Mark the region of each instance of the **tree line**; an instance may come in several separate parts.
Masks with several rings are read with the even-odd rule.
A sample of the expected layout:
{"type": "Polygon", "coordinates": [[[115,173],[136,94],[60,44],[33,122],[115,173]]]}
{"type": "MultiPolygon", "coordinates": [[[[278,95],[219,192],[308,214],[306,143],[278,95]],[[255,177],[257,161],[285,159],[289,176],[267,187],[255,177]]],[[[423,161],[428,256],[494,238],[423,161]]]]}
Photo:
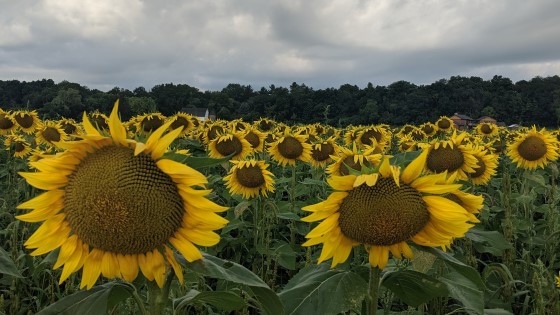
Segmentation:
{"type": "Polygon", "coordinates": [[[51,78],[29,82],[14,80],[0,81],[0,108],[7,110],[19,109],[36,110],[43,119],[74,118],[79,120],[83,111],[108,113],[116,99],[120,99],[122,120],[143,113],[160,112],[165,115],[171,115],[186,108],[207,107],[220,119],[233,119],[240,118],[251,121],[264,117],[289,123],[310,123],[319,122],[341,127],[351,124],[358,125],[385,123],[395,126],[407,124],[418,124],[459,113],[473,117],[490,116],[506,124],[534,125],[556,129],[560,123],[560,77],[556,75],[549,77],[535,77],[528,81],[524,80],[514,83],[509,79],[498,75],[487,81],[477,77],[452,76],[448,79],[442,79],[428,85],[418,85],[405,81],[398,81],[386,86],[369,84],[363,89],[355,85],[345,84],[337,88],[314,89],[304,84],[293,83],[288,87],[279,87],[272,85],[255,90],[249,85],[229,84],[220,91],[203,91],[189,85],[168,83],[156,85],[149,90],[141,86],[131,90],[116,87],[106,92],[66,81],[55,83],[51,78]]]}

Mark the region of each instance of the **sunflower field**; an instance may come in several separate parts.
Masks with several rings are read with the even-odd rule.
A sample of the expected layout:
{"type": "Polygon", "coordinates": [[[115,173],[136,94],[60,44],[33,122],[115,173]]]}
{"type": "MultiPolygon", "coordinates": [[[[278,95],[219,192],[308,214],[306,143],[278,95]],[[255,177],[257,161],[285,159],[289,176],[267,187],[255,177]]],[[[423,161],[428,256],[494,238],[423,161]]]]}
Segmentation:
{"type": "Polygon", "coordinates": [[[338,128],[323,124],[291,125],[265,118],[252,122],[233,120],[202,121],[181,111],[167,118],[160,113],[147,113],[124,122],[120,120],[117,100],[111,113],[84,113],[80,123],[71,119],[42,120],[34,110],[0,111],[0,225],[0,314],[511,314],[560,314],[560,203],[558,159],[560,154],[560,131],[526,126],[513,130],[483,122],[471,130],[457,130],[448,117],[418,125],[367,125],[338,128]]]}

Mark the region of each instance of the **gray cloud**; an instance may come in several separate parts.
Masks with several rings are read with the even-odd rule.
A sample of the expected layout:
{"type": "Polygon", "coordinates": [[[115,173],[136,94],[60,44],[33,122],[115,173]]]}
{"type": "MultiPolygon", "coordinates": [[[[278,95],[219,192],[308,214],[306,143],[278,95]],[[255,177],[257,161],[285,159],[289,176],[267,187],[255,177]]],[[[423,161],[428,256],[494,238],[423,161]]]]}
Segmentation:
{"type": "Polygon", "coordinates": [[[183,83],[206,90],[219,90],[229,83],[251,84],[255,89],[272,84],[283,86],[296,82],[317,88],[334,87],[347,83],[364,86],[369,82],[383,86],[402,79],[422,85],[455,75],[481,76],[486,79],[499,74],[515,81],[540,76],[557,75],[560,71],[560,26],[555,15],[560,11],[560,2],[555,0],[405,1],[313,1],[295,0],[273,1],[154,1],[127,0],[119,1],[97,0],[75,1],[68,0],[20,1],[0,0],[0,79],[35,80],[49,77],[56,81],[67,80],[103,90],[117,86],[130,89],[140,86],[148,88],[164,83],[183,83]]]}

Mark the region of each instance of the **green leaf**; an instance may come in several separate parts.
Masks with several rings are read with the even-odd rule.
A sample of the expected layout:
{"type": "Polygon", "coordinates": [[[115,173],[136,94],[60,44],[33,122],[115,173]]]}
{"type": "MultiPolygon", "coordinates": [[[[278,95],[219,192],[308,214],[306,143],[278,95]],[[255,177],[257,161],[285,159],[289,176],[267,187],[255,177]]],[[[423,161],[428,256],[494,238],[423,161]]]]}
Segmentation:
{"type": "Polygon", "coordinates": [[[352,310],[359,310],[363,301],[367,294],[368,284],[357,274],[350,271],[334,270],[329,269],[329,264],[322,264],[317,266],[305,267],[288,282],[283,291],[279,294],[280,298],[284,305],[287,314],[337,314],[352,310]]]}
{"type": "Polygon", "coordinates": [[[535,173],[528,172],[524,172],[523,175],[523,177],[530,183],[528,184],[544,187],[546,186],[546,183],[544,178],[542,175],[535,173]]]}
{"type": "Polygon", "coordinates": [[[465,237],[472,240],[475,248],[479,253],[490,253],[496,256],[501,256],[504,250],[512,248],[512,246],[499,231],[484,231],[480,226],[475,226],[467,232],[465,237]]]}
{"type": "Polygon", "coordinates": [[[403,168],[405,167],[416,158],[419,156],[422,151],[423,150],[419,150],[415,151],[399,153],[390,158],[390,161],[391,165],[398,165],[402,167],[403,168]]]}
{"type": "Polygon", "coordinates": [[[203,252],[204,259],[193,262],[188,262],[181,256],[176,256],[181,264],[195,272],[210,277],[225,280],[238,284],[248,286],[250,292],[253,292],[256,300],[260,303],[265,314],[283,314],[283,307],[276,293],[269,288],[268,285],[255,274],[246,268],[234,262],[229,261],[204,253],[203,252]]]}
{"type": "Polygon", "coordinates": [[[54,303],[37,313],[37,315],[48,315],[52,314],[61,315],[67,314],[72,315],[76,314],[85,315],[107,314],[110,309],[120,302],[131,296],[131,292],[135,289],[128,284],[117,282],[110,282],[102,285],[95,286],[89,290],[81,291],[65,297],[54,303]]]}
{"type": "Polygon", "coordinates": [[[434,248],[425,248],[422,250],[426,250],[438,257],[445,265],[449,269],[437,279],[445,283],[446,283],[451,297],[461,302],[469,314],[484,314],[484,297],[483,293],[485,289],[484,284],[478,271],[471,267],[461,262],[449,254],[438,249],[434,248]]]}
{"type": "Polygon", "coordinates": [[[411,306],[416,307],[434,298],[447,296],[449,292],[445,284],[430,276],[413,270],[404,270],[400,271],[392,272],[385,276],[382,284],[396,294],[402,301],[411,306]]]}
{"type": "Polygon", "coordinates": [[[212,291],[200,292],[196,290],[191,290],[184,296],[173,300],[173,307],[175,312],[186,311],[186,306],[193,304],[211,305],[220,310],[228,312],[241,309],[246,306],[245,300],[236,294],[230,291],[212,291]]]}
{"type": "Polygon", "coordinates": [[[17,267],[13,261],[8,253],[2,248],[0,248],[0,273],[8,275],[19,278],[23,278],[17,267]]]}

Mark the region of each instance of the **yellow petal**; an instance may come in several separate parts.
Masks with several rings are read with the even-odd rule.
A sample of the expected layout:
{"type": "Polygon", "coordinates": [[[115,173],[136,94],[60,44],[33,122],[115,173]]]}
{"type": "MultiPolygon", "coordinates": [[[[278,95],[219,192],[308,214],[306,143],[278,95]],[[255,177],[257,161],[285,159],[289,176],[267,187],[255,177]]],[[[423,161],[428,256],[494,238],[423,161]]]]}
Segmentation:
{"type": "Polygon", "coordinates": [[[137,277],[139,270],[139,266],[137,256],[128,254],[124,255],[119,253],[117,254],[117,258],[119,265],[120,272],[123,279],[129,282],[133,282],[137,277]]]}
{"type": "Polygon", "coordinates": [[[68,261],[74,252],[77,248],[77,235],[75,234],[68,237],[68,239],[61,245],[57,260],[53,266],[53,269],[57,269],[68,261]]]}
{"type": "Polygon", "coordinates": [[[154,274],[154,278],[156,282],[160,288],[164,288],[163,287],[165,280],[165,276],[166,270],[164,258],[162,254],[160,253],[158,249],[154,249],[152,253],[152,255],[151,259],[152,259],[151,263],[154,274]]]}
{"type": "Polygon", "coordinates": [[[117,259],[116,254],[115,254],[111,252],[105,251],[102,259],[101,268],[102,275],[109,279],[110,279],[114,278],[120,275],[119,270],[119,264],[117,259]]]}
{"type": "Polygon", "coordinates": [[[59,200],[63,198],[65,193],[63,190],[52,190],[43,193],[21,204],[16,207],[18,209],[34,209],[43,207],[47,207],[59,200]]]}
{"type": "Polygon", "coordinates": [[[87,287],[88,290],[95,284],[101,273],[101,267],[104,251],[99,249],[93,249],[89,254],[86,259],[84,263],[82,276],[82,280],[80,285],[80,289],[87,287]]]}
{"type": "Polygon", "coordinates": [[[68,179],[66,175],[62,174],[41,172],[40,173],[26,172],[19,172],[18,174],[25,178],[30,185],[39,189],[46,190],[54,190],[64,186],[68,183],[68,179]]]}
{"type": "Polygon", "coordinates": [[[208,247],[216,245],[220,240],[220,236],[213,231],[194,229],[189,229],[181,228],[177,231],[183,236],[193,243],[197,245],[208,247]]]}
{"type": "Polygon", "coordinates": [[[166,159],[161,159],[156,162],[159,169],[172,177],[172,179],[175,179],[189,186],[197,185],[201,186],[207,183],[208,181],[206,176],[200,172],[186,165],[172,160],[166,159]]]}
{"type": "Polygon", "coordinates": [[[171,144],[179,135],[184,127],[180,127],[173,130],[164,136],[152,147],[151,152],[152,159],[156,160],[160,158],[167,150],[167,149],[171,144]]]}
{"type": "Polygon", "coordinates": [[[82,118],[82,125],[87,135],[88,134],[97,136],[101,136],[100,132],[93,126],[88,117],[86,113],[84,111],[82,118]]]}
{"type": "Polygon", "coordinates": [[[337,212],[330,216],[322,222],[316,227],[306,235],[306,238],[312,238],[317,237],[323,235],[331,230],[336,226],[338,225],[338,220],[340,215],[341,214],[337,212]]]}
{"type": "Polygon", "coordinates": [[[424,169],[429,150],[423,150],[421,154],[412,161],[403,171],[401,175],[401,178],[405,184],[409,184],[421,175],[421,174],[424,169]]]}
{"type": "Polygon", "coordinates": [[[147,140],[145,145],[146,147],[145,151],[149,152],[153,152],[154,148],[156,148],[157,145],[164,132],[167,130],[172,123],[172,121],[170,120],[161,126],[153,132],[147,140]]]}
{"type": "Polygon", "coordinates": [[[351,190],[356,179],[356,175],[348,175],[346,176],[333,176],[329,177],[327,181],[330,186],[335,190],[342,191],[346,191],[351,190]]]}
{"type": "MultiPolygon", "coordinates": [[[[71,274],[73,272],[79,267],[82,260],[83,247],[81,243],[82,242],[76,242],[76,245],[74,250],[72,253],[64,263],[64,268],[63,268],[59,282],[59,284],[63,283],[71,274]]],[[[60,258],[60,253],[59,255],[59,260],[60,258]]]]}
{"type": "Polygon", "coordinates": [[[184,278],[182,268],[175,258],[173,251],[167,246],[164,246],[165,250],[165,254],[168,262],[169,262],[173,269],[175,274],[177,277],[180,284],[184,284],[184,278]]]}
{"type": "Polygon", "coordinates": [[[187,261],[192,262],[197,260],[202,259],[202,255],[198,249],[191,242],[187,240],[179,234],[177,232],[175,236],[170,238],[169,240],[172,245],[184,256],[187,261]]]}
{"type": "Polygon", "coordinates": [[[109,129],[113,140],[117,143],[123,146],[128,146],[127,139],[126,131],[119,118],[118,113],[119,99],[117,99],[114,104],[112,111],[109,117],[109,129]]]}
{"type": "Polygon", "coordinates": [[[150,281],[154,281],[154,272],[152,264],[151,265],[152,252],[148,252],[144,254],[138,254],[138,262],[140,269],[145,277],[150,281]]]}

